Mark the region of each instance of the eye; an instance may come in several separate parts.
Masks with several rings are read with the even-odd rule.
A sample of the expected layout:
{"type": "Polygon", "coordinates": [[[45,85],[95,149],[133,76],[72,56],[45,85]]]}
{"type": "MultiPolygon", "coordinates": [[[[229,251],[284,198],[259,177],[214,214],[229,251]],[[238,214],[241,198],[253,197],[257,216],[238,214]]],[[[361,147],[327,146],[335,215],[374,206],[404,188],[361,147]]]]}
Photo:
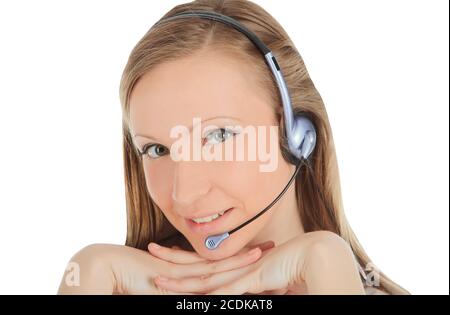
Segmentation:
{"type": "Polygon", "coordinates": [[[203,139],[203,143],[205,143],[211,145],[217,144],[223,142],[229,138],[237,134],[237,133],[231,130],[225,128],[221,128],[215,130],[211,132],[203,139]]]}
{"type": "Polygon", "coordinates": [[[148,144],[144,146],[142,151],[142,155],[147,154],[150,158],[155,159],[165,155],[170,151],[165,147],[161,145],[157,144],[148,144]]]}

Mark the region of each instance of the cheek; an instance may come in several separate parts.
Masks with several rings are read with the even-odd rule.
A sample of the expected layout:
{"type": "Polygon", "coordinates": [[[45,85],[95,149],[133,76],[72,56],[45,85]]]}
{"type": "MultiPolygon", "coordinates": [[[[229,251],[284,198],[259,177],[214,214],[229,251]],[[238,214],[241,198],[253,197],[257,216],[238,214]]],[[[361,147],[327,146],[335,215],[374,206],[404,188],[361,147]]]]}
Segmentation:
{"type": "MultiPolygon", "coordinates": [[[[223,189],[231,194],[235,198],[241,202],[241,205],[247,216],[254,215],[266,207],[275,199],[285,186],[290,178],[294,170],[288,163],[281,158],[281,152],[279,152],[280,157],[277,168],[271,172],[261,172],[260,167],[262,163],[258,161],[242,162],[230,162],[232,163],[223,174],[222,181],[223,189]]],[[[274,208],[277,207],[275,203],[274,208]]]]}
{"type": "MultiPolygon", "coordinates": [[[[242,223],[251,218],[269,205],[282,191],[295,171],[295,167],[285,161],[281,155],[281,151],[279,151],[278,167],[272,172],[261,172],[259,166],[262,164],[258,162],[233,162],[233,166],[229,169],[224,177],[227,189],[235,198],[241,202],[242,210],[238,224],[242,223]]],[[[235,244],[230,244],[230,252],[235,252],[250,241],[263,229],[265,225],[269,223],[272,217],[279,207],[279,202],[272,206],[266,213],[240,231],[235,236],[235,244]]]]}
{"type": "Polygon", "coordinates": [[[162,159],[149,162],[146,158],[144,161],[143,167],[145,176],[145,180],[148,192],[153,200],[160,208],[165,214],[166,209],[171,209],[172,181],[170,162],[165,161],[162,159]]]}

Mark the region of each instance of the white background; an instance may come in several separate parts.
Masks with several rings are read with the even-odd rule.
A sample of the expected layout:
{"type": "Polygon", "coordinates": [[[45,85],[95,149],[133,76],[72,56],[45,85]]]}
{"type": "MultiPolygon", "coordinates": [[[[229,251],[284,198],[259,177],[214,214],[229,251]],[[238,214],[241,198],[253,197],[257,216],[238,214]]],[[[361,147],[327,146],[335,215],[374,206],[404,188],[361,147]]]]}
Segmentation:
{"type": "MultiPolygon", "coordinates": [[[[124,244],[126,227],[121,139],[121,115],[118,90],[121,73],[133,46],[160,17],[180,1],[0,1],[0,146],[0,293],[52,294],[56,292],[67,262],[76,251],[89,244],[102,242],[124,244]]],[[[372,259],[386,274],[414,294],[449,294],[449,272],[448,113],[448,1],[401,1],[285,1],[255,1],[273,15],[287,30],[304,59],[313,81],[324,99],[330,118],[337,148],[346,214],[358,237],[372,259]]]]}

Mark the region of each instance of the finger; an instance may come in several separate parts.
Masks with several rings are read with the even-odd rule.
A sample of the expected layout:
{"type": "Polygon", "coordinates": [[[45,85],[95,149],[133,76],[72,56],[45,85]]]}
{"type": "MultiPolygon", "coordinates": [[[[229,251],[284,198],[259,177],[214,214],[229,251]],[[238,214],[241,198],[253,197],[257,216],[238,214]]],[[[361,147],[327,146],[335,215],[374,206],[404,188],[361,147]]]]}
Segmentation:
{"type": "Polygon", "coordinates": [[[157,285],[156,280],[157,277],[153,278],[153,284],[154,286],[157,290],[157,295],[191,295],[195,293],[185,292],[177,292],[173,290],[168,289],[157,285]]]}
{"type": "Polygon", "coordinates": [[[160,295],[192,295],[195,293],[181,292],[177,292],[172,290],[168,290],[164,288],[158,287],[158,293],[155,294],[160,295]]]}
{"type": "Polygon", "coordinates": [[[206,294],[209,295],[242,295],[246,293],[251,293],[256,294],[264,291],[258,287],[257,283],[257,279],[256,272],[252,272],[236,280],[206,294]]]}
{"type": "MultiPolygon", "coordinates": [[[[171,248],[165,247],[155,243],[150,243],[148,247],[149,252],[153,255],[159,258],[170,262],[182,264],[188,264],[208,260],[198,255],[196,252],[191,252],[182,250],[179,246],[173,245],[171,248]]],[[[274,247],[274,241],[268,241],[254,245],[250,249],[258,247],[263,251],[274,247]]],[[[248,251],[248,248],[244,248],[239,252],[243,253],[248,251]]]]}
{"type": "Polygon", "coordinates": [[[203,276],[196,277],[174,278],[161,277],[161,276],[156,277],[154,281],[157,287],[168,290],[172,291],[183,292],[205,293],[216,289],[241,277],[248,273],[248,267],[246,267],[237,269],[219,273],[203,276]]]}
{"type": "Polygon", "coordinates": [[[217,273],[231,270],[244,267],[257,261],[261,256],[262,252],[260,248],[255,248],[247,252],[235,255],[221,260],[213,261],[205,261],[187,265],[174,266],[171,271],[172,271],[172,278],[191,277],[217,273]]]}
{"type": "Polygon", "coordinates": [[[174,249],[162,246],[155,243],[149,243],[148,248],[149,252],[154,256],[159,258],[173,263],[182,264],[190,264],[205,261],[207,260],[203,258],[196,253],[179,249],[174,249]]]}

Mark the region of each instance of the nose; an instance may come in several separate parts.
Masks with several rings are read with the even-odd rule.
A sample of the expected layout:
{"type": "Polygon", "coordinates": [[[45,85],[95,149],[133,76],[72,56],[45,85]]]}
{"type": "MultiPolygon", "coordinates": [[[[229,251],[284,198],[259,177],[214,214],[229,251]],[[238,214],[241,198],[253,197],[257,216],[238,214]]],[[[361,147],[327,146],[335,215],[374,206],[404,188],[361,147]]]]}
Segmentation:
{"type": "Polygon", "coordinates": [[[204,163],[197,161],[177,161],[175,165],[173,184],[172,198],[178,205],[186,207],[190,205],[198,199],[207,194],[211,188],[211,184],[208,179],[206,169],[201,165],[204,163]]]}

